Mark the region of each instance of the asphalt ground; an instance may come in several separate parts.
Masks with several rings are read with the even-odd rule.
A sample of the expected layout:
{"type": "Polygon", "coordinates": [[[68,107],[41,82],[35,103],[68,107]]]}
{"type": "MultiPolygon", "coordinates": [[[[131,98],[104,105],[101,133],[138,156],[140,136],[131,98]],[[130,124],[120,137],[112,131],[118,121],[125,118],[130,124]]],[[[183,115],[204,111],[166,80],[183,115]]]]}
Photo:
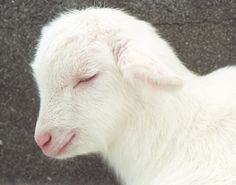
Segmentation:
{"type": "Polygon", "coordinates": [[[162,36],[169,41],[176,51],[179,57],[186,65],[190,69],[201,74],[205,74],[221,67],[229,65],[236,64],[236,0],[129,0],[40,0],[0,0],[0,185],[114,185],[118,184],[107,166],[101,160],[98,156],[94,155],[77,157],[73,159],[62,161],[53,160],[45,157],[36,145],[33,138],[35,123],[37,117],[39,105],[39,100],[36,87],[32,77],[30,68],[28,64],[32,61],[35,52],[35,48],[40,31],[43,25],[61,12],[73,8],[83,8],[92,6],[121,8],[142,19],[150,22],[157,28],[162,36]]]}

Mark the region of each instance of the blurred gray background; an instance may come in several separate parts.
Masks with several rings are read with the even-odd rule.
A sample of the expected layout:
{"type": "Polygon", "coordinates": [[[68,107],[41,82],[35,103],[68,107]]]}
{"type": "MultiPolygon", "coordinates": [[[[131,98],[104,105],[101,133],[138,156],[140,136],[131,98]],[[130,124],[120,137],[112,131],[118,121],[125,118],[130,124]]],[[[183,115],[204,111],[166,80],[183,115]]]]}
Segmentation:
{"type": "Polygon", "coordinates": [[[44,156],[36,145],[33,138],[35,123],[39,106],[39,100],[29,65],[33,58],[38,37],[42,26],[62,11],[73,8],[83,8],[92,6],[121,8],[142,19],[150,22],[159,29],[160,34],[172,44],[181,59],[190,69],[201,74],[204,74],[220,67],[232,64],[236,64],[236,0],[129,0],[24,0],[0,0],[0,185],[113,185],[117,184],[116,180],[99,158],[94,155],[79,157],[65,161],[60,161],[49,159],[44,156]]]}

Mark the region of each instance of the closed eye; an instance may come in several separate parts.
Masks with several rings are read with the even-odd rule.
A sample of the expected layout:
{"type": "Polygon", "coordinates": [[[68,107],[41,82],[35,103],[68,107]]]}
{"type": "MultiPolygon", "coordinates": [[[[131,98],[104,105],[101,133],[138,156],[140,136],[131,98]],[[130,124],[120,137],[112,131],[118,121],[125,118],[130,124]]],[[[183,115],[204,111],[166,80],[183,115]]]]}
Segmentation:
{"type": "Polygon", "coordinates": [[[80,85],[84,85],[88,83],[89,83],[97,78],[98,74],[95,74],[95,75],[88,77],[80,79],[79,79],[74,87],[75,88],[79,86],[80,85]]]}

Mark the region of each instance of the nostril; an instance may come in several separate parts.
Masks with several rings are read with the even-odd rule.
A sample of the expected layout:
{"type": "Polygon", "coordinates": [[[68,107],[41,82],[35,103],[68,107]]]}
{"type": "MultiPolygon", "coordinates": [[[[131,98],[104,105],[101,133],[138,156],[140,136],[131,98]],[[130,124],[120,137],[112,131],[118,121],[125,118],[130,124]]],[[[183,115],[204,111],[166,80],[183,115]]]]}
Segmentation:
{"type": "Polygon", "coordinates": [[[48,137],[46,141],[45,139],[45,143],[41,146],[44,147],[50,143],[51,142],[51,138],[53,137],[49,136],[49,139],[48,137]]]}
{"type": "Polygon", "coordinates": [[[48,145],[50,145],[48,144],[52,141],[52,137],[50,133],[45,133],[41,135],[40,134],[37,138],[36,136],[36,142],[39,147],[42,148],[46,147],[48,145]]]}

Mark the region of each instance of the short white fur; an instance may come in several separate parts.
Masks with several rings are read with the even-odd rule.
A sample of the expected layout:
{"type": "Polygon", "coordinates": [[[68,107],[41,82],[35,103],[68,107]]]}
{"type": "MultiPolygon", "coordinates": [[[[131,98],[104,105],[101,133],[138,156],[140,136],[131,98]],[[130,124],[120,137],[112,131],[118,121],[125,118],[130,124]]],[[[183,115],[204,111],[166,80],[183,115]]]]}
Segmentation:
{"type": "Polygon", "coordinates": [[[40,111],[35,131],[35,135],[46,130],[53,130],[59,144],[72,129],[78,133],[78,138],[66,152],[57,158],[65,158],[95,152],[100,153],[115,172],[123,185],[236,185],[236,67],[223,68],[204,76],[196,75],[183,65],[167,42],[162,39],[151,25],[135,18],[119,10],[107,8],[91,8],[84,10],[74,10],[63,14],[44,27],[37,50],[34,62],[32,63],[33,73],[37,83],[41,100],[40,111]],[[96,80],[83,86],[74,87],[78,79],[97,74],[96,80]]]}

